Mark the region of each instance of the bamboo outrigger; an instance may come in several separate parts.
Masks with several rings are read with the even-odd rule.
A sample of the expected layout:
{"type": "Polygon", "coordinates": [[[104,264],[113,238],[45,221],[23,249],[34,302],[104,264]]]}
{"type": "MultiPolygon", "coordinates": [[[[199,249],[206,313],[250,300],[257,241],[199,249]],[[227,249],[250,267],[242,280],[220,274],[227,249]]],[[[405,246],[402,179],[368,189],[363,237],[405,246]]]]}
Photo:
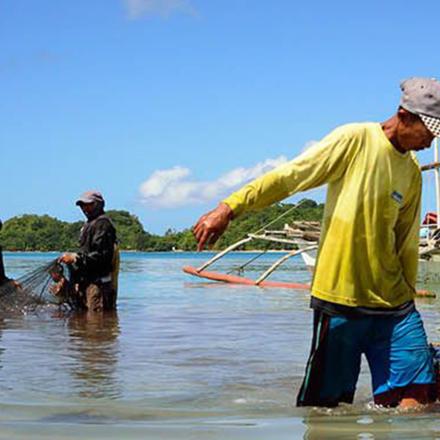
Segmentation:
{"type": "Polygon", "coordinates": [[[215,256],[198,268],[186,265],[183,269],[184,272],[201,278],[235,284],[252,285],[259,287],[272,287],[310,290],[310,284],[275,281],[270,281],[266,279],[287,260],[304,252],[313,250],[318,248],[316,244],[299,249],[292,250],[275,261],[259,278],[255,280],[236,275],[226,274],[218,272],[206,271],[205,269],[222,257],[228,253],[236,249],[240,246],[254,239],[282,242],[283,243],[292,242],[286,239],[279,241],[272,237],[259,236],[251,234],[246,238],[234,244],[219,254],[215,256]]]}
{"type": "Polygon", "coordinates": [[[235,284],[248,285],[253,285],[259,287],[273,287],[306,290],[310,290],[310,285],[305,283],[299,283],[268,280],[269,276],[275,272],[281,265],[291,258],[306,252],[315,250],[318,246],[317,241],[319,237],[319,222],[294,222],[292,226],[285,226],[284,230],[280,231],[271,231],[264,228],[266,228],[300,206],[304,202],[300,202],[278,217],[263,228],[254,233],[250,233],[244,238],[233,244],[213,257],[198,268],[191,266],[187,266],[183,267],[183,271],[188,274],[209,280],[235,284]],[[224,273],[208,271],[206,269],[221,258],[253,240],[256,241],[263,241],[288,245],[296,248],[289,251],[278,259],[255,280],[241,276],[241,274],[246,266],[267,252],[263,251],[246,262],[238,268],[239,275],[233,275],[229,273],[224,273]]]}

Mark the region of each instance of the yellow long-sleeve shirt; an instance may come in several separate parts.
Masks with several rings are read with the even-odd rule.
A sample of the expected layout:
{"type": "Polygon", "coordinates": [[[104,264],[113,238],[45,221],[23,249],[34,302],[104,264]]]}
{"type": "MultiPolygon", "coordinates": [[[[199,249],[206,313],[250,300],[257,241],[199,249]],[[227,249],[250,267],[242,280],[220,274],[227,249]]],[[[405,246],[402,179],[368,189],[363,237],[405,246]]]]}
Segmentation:
{"type": "Polygon", "coordinates": [[[411,153],[402,154],[393,147],[378,122],[342,125],[298,157],[248,184],[224,200],[237,216],[246,211],[262,208],[298,192],[328,184],[328,189],[318,256],[312,287],[312,295],[322,300],[353,307],[394,308],[414,298],[417,271],[421,184],[421,172],[415,156],[411,153]]]}

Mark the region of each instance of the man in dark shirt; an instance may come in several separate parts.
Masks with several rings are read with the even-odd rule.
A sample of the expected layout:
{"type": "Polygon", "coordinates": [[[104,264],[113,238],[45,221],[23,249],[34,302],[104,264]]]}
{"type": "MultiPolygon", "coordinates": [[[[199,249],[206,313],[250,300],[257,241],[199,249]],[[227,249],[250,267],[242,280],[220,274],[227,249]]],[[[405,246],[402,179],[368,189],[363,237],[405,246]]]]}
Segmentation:
{"type": "Polygon", "coordinates": [[[105,202],[101,194],[96,191],[86,191],[75,203],[80,207],[87,219],[81,231],[80,238],[80,247],[78,253],[66,253],[61,256],[59,261],[68,265],[71,272],[72,280],[77,286],[77,293],[79,302],[83,309],[94,312],[116,310],[117,260],[118,253],[117,248],[116,231],[111,221],[104,211],[105,202]]]}

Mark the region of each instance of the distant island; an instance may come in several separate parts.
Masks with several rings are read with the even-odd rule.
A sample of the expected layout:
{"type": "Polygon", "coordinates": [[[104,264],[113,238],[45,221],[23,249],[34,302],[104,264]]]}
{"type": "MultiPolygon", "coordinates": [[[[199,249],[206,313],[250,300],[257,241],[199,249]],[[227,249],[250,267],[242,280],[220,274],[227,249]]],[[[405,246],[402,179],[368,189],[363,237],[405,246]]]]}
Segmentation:
{"type": "MultiPolygon", "coordinates": [[[[83,223],[81,221],[69,223],[47,215],[36,215],[28,214],[11,218],[4,222],[3,228],[0,234],[0,242],[4,250],[15,251],[54,251],[75,250],[77,246],[79,233],[83,223]]],[[[168,229],[164,235],[156,235],[145,231],[142,224],[136,216],[126,211],[118,210],[111,210],[106,212],[114,223],[118,233],[118,238],[121,250],[140,251],[150,251],[154,252],[178,250],[185,251],[192,251],[196,250],[196,243],[189,228],[179,231],[168,229]]],[[[248,233],[256,231],[289,209],[294,205],[280,203],[260,211],[246,214],[233,221],[224,235],[217,243],[215,247],[216,250],[222,249],[244,237],[248,233]]],[[[309,199],[303,200],[300,206],[285,217],[279,220],[278,224],[271,225],[271,229],[282,229],[284,224],[297,220],[318,221],[322,219],[324,205],[309,199]]],[[[252,244],[252,249],[264,249],[268,243],[252,244]]],[[[273,243],[270,248],[281,249],[281,245],[273,243]]],[[[246,251],[251,248],[243,247],[246,251]]]]}

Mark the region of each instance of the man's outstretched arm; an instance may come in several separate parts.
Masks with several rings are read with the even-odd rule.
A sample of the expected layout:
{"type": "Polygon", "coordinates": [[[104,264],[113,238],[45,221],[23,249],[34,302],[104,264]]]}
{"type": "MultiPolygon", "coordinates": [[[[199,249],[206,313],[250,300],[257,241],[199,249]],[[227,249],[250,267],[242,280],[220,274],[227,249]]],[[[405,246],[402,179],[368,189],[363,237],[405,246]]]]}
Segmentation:
{"type": "Polygon", "coordinates": [[[346,170],[348,164],[359,144],[356,140],[356,132],[342,127],[334,131],[317,144],[293,160],[269,172],[246,185],[228,197],[216,208],[201,217],[193,228],[194,235],[198,243],[198,251],[203,250],[206,245],[213,245],[224,232],[231,220],[245,212],[261,209],[286,198],[295,193],[317,187],[340,178],[346,170]]]}

